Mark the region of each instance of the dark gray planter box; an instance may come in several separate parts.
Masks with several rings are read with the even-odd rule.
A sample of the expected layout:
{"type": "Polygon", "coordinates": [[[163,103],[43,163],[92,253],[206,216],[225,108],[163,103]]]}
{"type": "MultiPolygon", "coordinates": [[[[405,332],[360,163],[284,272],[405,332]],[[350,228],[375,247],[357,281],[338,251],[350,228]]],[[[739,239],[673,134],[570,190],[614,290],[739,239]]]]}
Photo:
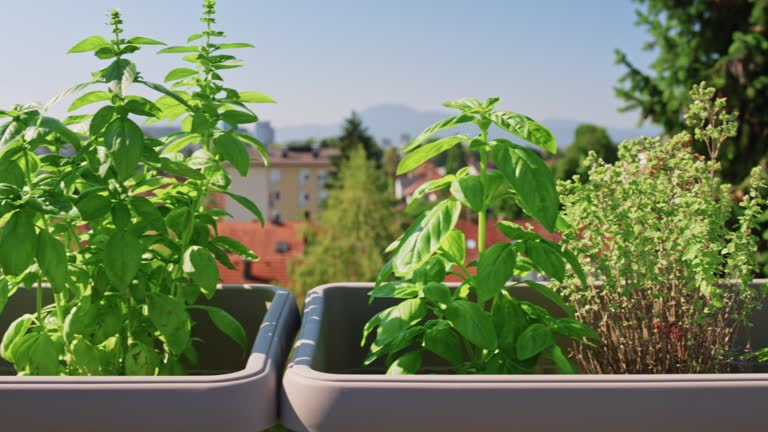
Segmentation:
{"type": "MultiPolygon", "coordinates": [[[[227,286],[217,292],[211,304],[225,309],[243,324],[252,346],[250,354],[243,357],[241,348],[216,329],[204,313],[192,312],[197,323],[192,334],[204,339],[205,345],[199,349],[200,359],[199,369],[190,371],[191,376],[155,377],[17,377],[11,364],[0,360],[0,430],[55,431],[186,431],[257,431],[270,427],[277,421],[279,380],[299,323],[298,310],[293,295],[281,288],[263,285],[227,286]]],[[[0,317],[0,332],[4,332],[12,321],[23,314],[34,310],[34,290],[21,290],[14,295],[0,317]]]]}
{"type": "MultiPolygon", "coordinates": [[[[368,319],[395,302],[377,301],[369,306],[367,295],[373,284],[346,284],[321,285],[307,295],[303,321],[291,359],[283,380],[281,420],[286,427],[296,431],[331,432],[452,431],[543,431],[604,432],[695,431],[764,430],[768,421],[768,374],[668,375],[464,375],[430,374],[407,376],[385,376],[382,370],[360,368],[366,351],[359,347],[362,326],[368,319]]],[[[768,346],[768,313],[764,310],[756,314],[752,337],[753,347],[768,346]]],[[[424,367],[439,371],[439,361],[425,359],[424,367]]],[[[530,293],[516,291],[515,295],[533,297],[530,293]]]]}

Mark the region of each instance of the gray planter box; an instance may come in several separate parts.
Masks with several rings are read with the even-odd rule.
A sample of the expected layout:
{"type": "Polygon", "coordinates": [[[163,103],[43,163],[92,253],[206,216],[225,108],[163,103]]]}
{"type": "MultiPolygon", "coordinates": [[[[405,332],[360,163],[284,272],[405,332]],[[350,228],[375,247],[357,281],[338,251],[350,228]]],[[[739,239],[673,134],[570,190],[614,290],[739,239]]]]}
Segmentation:
{"type": "MultiPolygon", "coordinates": [[[[466,375],[430,374],[407,376],[385,376],[382,370],[360,368],[366,352],[359,345],[362,327],[368,319],[395,302],[377,301],[369,306],[367,294],[373,284],[346,284],[321,285],[307,295],[304,318],[290,362],[283,379],[281,421],[287,428],[297,431],[326,432],[457,431],[514,431],[626,432],[673,431],[722,432],[730,430],[764,430],[768,421],[768,374],[668,375],[466,375]]],[[[752,346],[768,346],[768,314],[764,310],[756,315],[752,336],[752,346]]],[[[441,366],[438,359],[424,359],[424,365],[428,370],[439,371],[441,366]]],[[[515,295],[533,297],[530,293],[516,291],[515,295]]]]}
{"type": "MultiPolygon", "coordinates": [[[[292,294],[281,288],[262,285],[226,286],[218,291],[211,304],[225,309],[243,324],[252,346],[250,354],[243,357],[241,348],[216,329],[204,313],[192,312],[197,323],[192,335],[203,338],[205,345],[199,349],[200,359],[199,369],[190,371],[191,376],[155,377],[17,377],[11,364],[0,360],[0,429],[8,431],[22,430],[37,431],[106,431],[121,432],[149,430],[180,431],[258,431],[269,427],[277,421],[279,380],[299,323],[298,310],[292,294]]],[[[35,291],[21,290],[15,294],[0,317],[0,331],[4,331],[15,318],[34,309],[35,291]]]]}

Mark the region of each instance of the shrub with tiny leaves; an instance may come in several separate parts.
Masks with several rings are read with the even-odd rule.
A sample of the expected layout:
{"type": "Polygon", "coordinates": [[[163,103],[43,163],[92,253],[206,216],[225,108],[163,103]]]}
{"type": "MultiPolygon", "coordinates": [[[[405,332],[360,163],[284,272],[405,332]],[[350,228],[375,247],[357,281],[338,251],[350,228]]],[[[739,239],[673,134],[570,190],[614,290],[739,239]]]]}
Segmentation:
{"type": "Polygon", "coordinates": [[[576,308],[576,317],[594,327],[602,336],[602,343],[595,347],[579,345],[573,347],[581,369],[593,373],[698,373],[727,371],[736,355],[734,344],[736,332],[749,326],[748,317],[763,297],[763,292],[750,286],[755,270],[756,237],[751,234],[766,203],[762,193],[766,185],[757,168],[752,173],[752,188],[739,204],[741,210],[737,225],[731,229],[730,185],[723,184],[718,177],[720,145],[735,134],[734,114],[727,113],[725,99],[714,99],[714,90],[701,83],[690,92],[693,100],[685,118],[693,133],[683,132],[665,141],[658,138],[644,138],[621,143],[617,163],[608,165],[592,154],[587,162],[588,182],[582,184],[578,179],[559,183],[565,216],[577,229],[564,234],[563,245],[573,249],[591,280],[586,288],[573,276],[557,288],[576,308]],[[709,153],[706,157],[693,153],[693,140],[703,141],[709,153]]]}

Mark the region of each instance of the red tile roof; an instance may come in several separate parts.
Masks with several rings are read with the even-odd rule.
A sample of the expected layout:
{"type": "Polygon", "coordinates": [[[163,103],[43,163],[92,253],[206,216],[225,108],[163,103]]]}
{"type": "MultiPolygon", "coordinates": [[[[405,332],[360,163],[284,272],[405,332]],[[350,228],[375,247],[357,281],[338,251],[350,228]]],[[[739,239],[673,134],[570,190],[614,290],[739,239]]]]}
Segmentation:
{"type": "Polygon", "coordinates": [[[244,260],[238,256],[229,253],[230,259],[237,270],[228,269],[219,263],[220,276],[224,284],[258,283],[273,283],[285,287],[290,287],[290,280],[287,269],[287,263],[292,259],[303,254],[304,243],[302,235],[302,227],[305,222],[285,222],[278,224],[267,222],[263,228],[258,222],[243,222],[225,221],[218,224],[219,235],[228,236],[236,239],[255,252],[260,259],[251,263],[250,273],[253,279],[245,280],[244,260]],[[290,249],[285,253],[276,252],[276,246],[278,242],[286,242],[290,249]]]}

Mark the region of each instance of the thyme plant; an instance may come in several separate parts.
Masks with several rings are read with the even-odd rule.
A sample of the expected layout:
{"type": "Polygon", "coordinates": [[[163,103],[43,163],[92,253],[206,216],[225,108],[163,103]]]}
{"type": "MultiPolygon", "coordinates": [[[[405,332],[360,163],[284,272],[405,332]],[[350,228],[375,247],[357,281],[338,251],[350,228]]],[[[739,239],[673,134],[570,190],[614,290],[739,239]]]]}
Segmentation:
{"type": "MultiPolygon", "coordinates": [[[[245,44],[217,45],[210,41],[224,34],[212,29],[215,1],[204,1],[204,41],[188,59],[194,64],[196,91],[190,93],[146,80],[128,56],[146,45],[165,45],[146,37],[123,37],[123,19],[115,9],[110,15],[111,40],[94,35],[74,45],[70,53],[91,53],[110,64],[93,73],[90,81],[75,86],[58,97],[98,87],[77,97],[68,109],[72,111],[97,102],[103,105],[92,114],[74,115],[61,122],[45,115],[42,107],[18,106],[0,113],[11,120],[0,126],[0,223],[4,224],[0,238],[0,265],[4,274],[0,281],[0,312],[10,296],[20,289],[36,289],[36,310],[15,320],[2,338],[0,354],[23,375],[148,375],[185,373],[185,366],[196,364],[198,340],[192,337],[191,309],[205,309],[214,324],[246,351],[248,342],[242,326],[223,309],[198,304],[200,300],[213,298],[219,278],[216,260],[231,267],[226,251],[255,260],[256,256],[235,239],[217,235],[216,220],[227,212],[204,208],[205,197],[211,192],[228,193],[230,180],[223,163],[232,163],[244,177],[250,160],[244,142],[264,149],[255,139],[218,128],[219,119],[239,124],[257,120],[245,103],[268,100],[224,87],[218,71],[240,65],[230,56],[215,54],[220,50],[239,47],[245,44]],[[140,119],[172,119],[186,114],[182,132],[160,141],[146,136],[136,121],[140,119]],[[128,93],[131,85],[143,85],[163,95],[156,102],[128,93]],[[201,148],[188,158],[177,152],[181,141],[185,144],[199,143],[201,148]],[[43,284],[51,286],[54,303],[45,306],[43,284]]],[[[229,194],[260,217],[259,209],[245,197],[229,194]]]]}
{"type": "Polygon", "coordinates": [[[575,370],[555,341],[557,334],[580,341],[597,336],[592,330],[573,318],[571,309],[550,287],[531,281],[514,283],[529,286],[561,308],[566,317],[558,319],[538,305],[512,297],[506,286],[513,277],[525,275],[534,270],[559,280],[565,278],[566,262],[582,275],[575,255],[537,234],[508,221],[499,221],[496,226],[511,240],[486,247],[487,214],[489,207],[503,197],[512,196],[525,213],[551,231],[564,226],[559,216],[559,200],[553,175],[540,156],[529,148],[502,138],[490,140],[487,132],[492,124],[551,153],[556,151],[555,138],[549,130],[526,116],[511,112],[493,110],[500,98],[486,100],[462,99],[446,103],[446,107],[460,110],[459,114],[432,125],[410,142],[397,169],[399,175],[465,141],[480,155],[479,175],[472,175],[468,167],[424,184],[413,199],[435,190],[448,189],[450,196],[419,217],[403,235],[388,248],[392,256],[380,273],[370,298],[398,298],[403,302],[374,316],[364,328],[362,344],[370,344],[366,365],[384,357],[388,374],[412,374],[420,370],[424,353],[431,352],[442,358],[458,373],[522,373],[534,371],[541,357],[550,358],[561,372],[570,373],[575,370]],[[477,214],[479,259],[467,264],[465,235],[455,227],[463,207],[477,214]],[[474,124],[480,131],[475,137],[458,135],[427,142],[436,132],[464,124],[474,124]],[[457,274],[463,281],[458,289],[452,290],[442,282],[447,274],[457,274]]]}
{"type": "Polygon", "coordinates": [[[757,239],[751,234],[766,203],[763,193],[765,182],[757,168],[752,173],[752,188],[739,204],[741,211],[736,226],[731,227],[730,185],[720,181],[718,157],[722,144],[736,134],[735,114],[726,112],[726,99],[714,99],[715,90],[702,84],[693,87],[690,93],[693,101],[685,116],[691,132],[683,132],[665,141],[658,138],[645,138],[622,143],[617,163],[608,165],[593,154],[587,160],[588,182],[582,183],[575,179],[560,184],[565,217],[578,229],[564,234],[563,244],[575,251],[591,280],[602,281],[584,286],[570,275],[558,290],[576,307],[576,316],[596,329],[604,342],[596,346],[573,346],[580,368],[591,373],[711,373],[728,371],[737,355],[735,343],[737,330],[748,330],[750,312],[759,305],[764,293],[750,285],[756,271],[755,258],[757,239]],[[697,141],[709,152],[706,158],[692,151],[697,141]]]}

